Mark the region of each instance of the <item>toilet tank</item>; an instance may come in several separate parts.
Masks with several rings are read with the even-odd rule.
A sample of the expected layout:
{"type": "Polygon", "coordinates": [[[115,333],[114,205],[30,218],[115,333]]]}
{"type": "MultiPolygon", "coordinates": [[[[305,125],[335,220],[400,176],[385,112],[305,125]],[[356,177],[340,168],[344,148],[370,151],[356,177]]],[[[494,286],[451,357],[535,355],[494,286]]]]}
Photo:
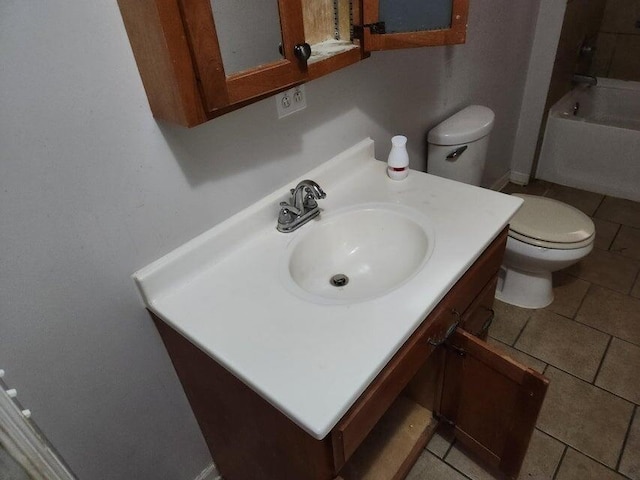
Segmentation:
{"type": "Polygon", "coordinates": [[[493,111],[487,107],[478,105],[471,105],[450,117],[432,129],[428,135],[428,149],[427,172],[439,176],[478,186],[482,178],[490,133],[493,127],[495,115],[493,111]]]}

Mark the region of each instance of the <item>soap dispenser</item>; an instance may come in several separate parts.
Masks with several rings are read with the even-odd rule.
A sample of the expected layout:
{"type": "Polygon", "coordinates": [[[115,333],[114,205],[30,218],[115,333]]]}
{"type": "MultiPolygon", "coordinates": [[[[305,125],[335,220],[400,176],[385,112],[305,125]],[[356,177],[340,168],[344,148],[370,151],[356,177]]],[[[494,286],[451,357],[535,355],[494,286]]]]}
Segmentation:
{"type": "Polygon", "coordinates": [[[401,135],[392,136],[392,147],[388,157],[388,162],[387,173],[390,178],[394,180],[402,180],[408,176],[409,160],[408,152],[406,148],[407,138],[401,135]]]}

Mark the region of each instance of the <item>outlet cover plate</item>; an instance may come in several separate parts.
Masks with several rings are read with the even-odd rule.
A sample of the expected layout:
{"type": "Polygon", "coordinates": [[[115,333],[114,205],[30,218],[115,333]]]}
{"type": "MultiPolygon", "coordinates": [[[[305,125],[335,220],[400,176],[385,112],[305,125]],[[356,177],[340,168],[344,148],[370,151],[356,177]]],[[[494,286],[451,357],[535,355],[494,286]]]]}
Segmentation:
{"type": "Polygon", "coordinates": [[[278,118],[282,118],[291,114],[297,112],[306,108],[306,95],[304,85],[299,85],[276,95],[276,103],[278,115],[278,118]]]}

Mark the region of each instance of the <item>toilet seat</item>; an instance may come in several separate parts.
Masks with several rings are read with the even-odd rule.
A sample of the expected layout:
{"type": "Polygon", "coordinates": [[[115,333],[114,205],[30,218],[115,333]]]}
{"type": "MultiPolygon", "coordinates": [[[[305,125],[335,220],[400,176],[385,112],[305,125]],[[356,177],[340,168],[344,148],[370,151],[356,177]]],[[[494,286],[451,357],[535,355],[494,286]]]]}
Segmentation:
{"type": "Polygon", "coordinates": [[[592,220],[580,210],[553,199],[538,196],[522,194],[513,194],[525,200],[522,207],[511,220],[509,236],[515,239],[531,245],[552,249],[560,249],[565,250],[582,248],[591,244],[595,237],[595,227],[592,220]]]}

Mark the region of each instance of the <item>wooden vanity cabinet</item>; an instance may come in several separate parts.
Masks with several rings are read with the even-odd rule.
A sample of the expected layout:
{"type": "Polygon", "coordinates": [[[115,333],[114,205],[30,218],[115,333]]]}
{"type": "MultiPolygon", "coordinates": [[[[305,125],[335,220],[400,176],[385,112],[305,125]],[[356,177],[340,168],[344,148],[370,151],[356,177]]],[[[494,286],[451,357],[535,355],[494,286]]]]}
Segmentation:
{"type": "Polygon", "coordinates": [[[231,374],[157,317],[152,315],[169,353],[217,466],[226,480],[333,480],[392,480],[405,478],[438,425],[443,423],[453,429],[458,440],[486,463],[509,478],[515,478],[519,471],[549,382],[538,373],[511,360],[474,335],[485,335],[490,322],[497,275],[504,251],[507,230],[505,229],[427,317],[329,434],[322,440],[314,439],[231,374]]]}
{"type": "MultiPolygon", "coordinates": [[[[275,60],[249,67],[237,72],[226,72],[211,0],[118,0],[124,22],[152,112],[156,118],[189,127],[194,126],[263,98],[355,63],[369,56],[370,51],[413,47],[465,43],[468,0],[452,0],[451,21],[447,28],[407,33],[385,33],[379,19],[379,0],[271,0],[280,20],[281,43],[274,42],[272,49],[275,60]],[[315,55],[306,61],[297,46],[310,45],[315,55]]],[[[244,36],[251,36],[253,31],[245,31],[244,36]]]]}

